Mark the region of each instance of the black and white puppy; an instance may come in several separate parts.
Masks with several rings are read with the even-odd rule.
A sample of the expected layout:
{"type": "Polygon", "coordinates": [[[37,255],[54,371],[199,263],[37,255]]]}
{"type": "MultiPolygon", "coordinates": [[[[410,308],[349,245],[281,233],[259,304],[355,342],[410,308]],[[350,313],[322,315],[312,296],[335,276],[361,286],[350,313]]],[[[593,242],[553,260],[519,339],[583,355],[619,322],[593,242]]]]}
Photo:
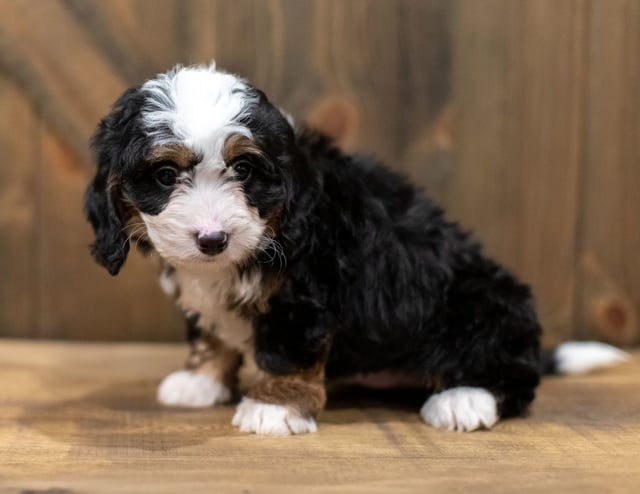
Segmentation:
{"type": "MultiPolygon", "coordinates": [[[[325,380],[348,378],[368,384],[409,385],[424,388],[426,401],[419,412],[426,422],[438,428],[463,431],[492,427],[499,418],[522,414],[533,399],[543,367],[539,342],[541,333],[529,289],[505,269],[483,255],[479,244],[442,216],[443,212],[404,178],[368,158],[343,153],[322,135],[295,127],[292,120],[247,81],[211,66],[179,67],[126,91],[98,126],[92,143],[99,168],[87,191],[85,208],[96,237],[91,253],[114,276],[124,264],[131,242],[161,261],[161,284],[187,316],[191,354],[184,369],[167,376],[158,389],[158,400],[169,405],[204,406],[227,402],[237,390],[243,396],[232,422],[242,431],[281,435],[316,431],[315,417],[325,405],[325,380]]],[[[622,359],[624,354],[606,345],[579,346],[570,343],[547,355],[548,370],[569,371],[622,359]]]]}

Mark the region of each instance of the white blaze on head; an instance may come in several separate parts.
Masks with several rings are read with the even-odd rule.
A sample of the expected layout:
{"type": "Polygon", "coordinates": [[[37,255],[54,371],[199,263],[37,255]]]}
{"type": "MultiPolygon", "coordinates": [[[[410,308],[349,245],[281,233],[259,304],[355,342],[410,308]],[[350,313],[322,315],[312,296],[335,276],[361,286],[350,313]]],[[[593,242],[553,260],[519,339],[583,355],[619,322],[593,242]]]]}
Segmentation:
{"type": "Polygon", "coordinates": [[[250,105],[255,102],[248,92],[249,87],[241,78],[215,69],[215,63],[209,66],[178,67],[145,83],[141,88],[147,97],[142,113],[144,125],[157,144],[168,144],[176,142],[183,144],[204,155],[205,159],[214,159],[221,156],[224,141],[229,134],[238,133],[251,137],[249,129],[239,123],[249,110],[250,105]]]}

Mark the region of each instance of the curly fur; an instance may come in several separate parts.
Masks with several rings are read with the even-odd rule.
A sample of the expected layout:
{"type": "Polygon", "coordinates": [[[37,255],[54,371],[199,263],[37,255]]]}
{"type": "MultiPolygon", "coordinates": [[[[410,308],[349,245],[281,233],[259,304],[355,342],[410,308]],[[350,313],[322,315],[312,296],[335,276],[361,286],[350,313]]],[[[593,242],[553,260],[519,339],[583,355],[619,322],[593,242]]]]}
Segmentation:
{"type": "MultiPolygon", "coordinates": [[[[159,251],[167,264],[161,278],[189,319],[192,342],[213,334],[224,342],[230,330],[243,332],[243,339],[229,347],[255,362],[258,372],[274,376],[298,376],[295,393],[304,394],[304,373],[320,364],[327,379],[387,372],[410,378],[427,392],[442,393],[425,404],[422,415],[438,427],[463,430],[493,425],[492,406],[500,418],[524,413],[540,380],[540,330],[529,289],[504,268],[484,255],[479,244],[443,215],[443,211],[404,177],[369,158],[342,152],[325,136],[296,126],[250,83],[210,67],[178,68],[140,87],[126,91],[98,127],[93,142],[99,169],[86,195],[86,213],[97,234],[92,254],[114,275],[125,261],[130,244],[125,232],[132,218],[142,218],[147,229],[135,238],[147,252],[166,237],[185,247],[159,251]],[[233,257],[182,256],[194,240],[181,230],[197,213],[171,223],[165,214],[172,209],[205,208],[215,221],[233,230],[229,250],[236,248],[233,257]],[[153,179],[156,163],[148,160],[156,146],[168,143],[187,148],[197,158],[179,169],[182,177],[174,190],[161,187],[153,179]],[[234,164],[224,161],[224,140],[235,131],[250,139],[262,152],[250,158],[251,177],[241,182],[229,171],[234,164]],[[227,203],[223,213],[208,203],[224,183],[236,196],[215,199],[227,203]],[[234,246],[233,242],[246,229],[252,229],[252,243],[234,246]],[[244,213],[242,226],[226,213],[244,213]],[[182,95],[180,77],[185,77],[190,93],[182,95]],[[216,118],[198,112],[222,111],[216,118]],[[484,411],[474,410],[473,401],[481,402],[484,411]],[[187,206],[196,187],[200,196],[187,206]],[[207,181],[197,182],[207,168],[207,181]]],[[[282,408],[304,409],[295,403],[277,403],[282,408]]],[[[289,430],[284,423],[276,423],[273,430],[289,430]]],[[[294,396],[293,391],[276,395],[294,396]]]]}

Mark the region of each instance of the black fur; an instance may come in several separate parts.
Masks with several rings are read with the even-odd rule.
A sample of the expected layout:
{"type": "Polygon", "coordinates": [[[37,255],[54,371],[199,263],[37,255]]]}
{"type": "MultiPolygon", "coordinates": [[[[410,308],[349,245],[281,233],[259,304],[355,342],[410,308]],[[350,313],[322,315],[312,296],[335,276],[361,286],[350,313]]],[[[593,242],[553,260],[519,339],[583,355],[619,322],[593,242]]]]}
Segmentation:
{"type": "MultiPolygon", "coordinates": [[[[307,131],[294,132],[279,111],[257,90],[258,101],[244,122],[265,154],[244,185],[248,203],[264,217],[275,217],[276,239],[284,248],[286,267],[276,259],[237,268],[241,270],[262,269],[264,280],[280,279],[280,288],[269,301],[269,310],[264,314],[251,307],[233,307],[245,317],[254,316],[256,360],[260,368],[277,375],[298,372],[323,360],[329,378],[389,369],[419,377],[425,387],[440,390],[458,386],[480,386],[495,393],[501,417],[522,413],[533,399],[540,373],[539,328],[529,288],[516,280],[508,271],[483,255],[479,244],[444,217],[441,209],[403,177],[372,160],[340,151],[326,137],[307,131]]],[[[101,122],[94,140],[98,161],[98,172],[87,193],[86,211],[97,235],[92,254],[115,275],[128,252],[121,213],[111,196],[122,191],[107,187],[107,180],[115,181],[137,208],[154,214],[168,201],[139,166],[148,149],[149,141],[139,125],[140,93],[135,87],[117,102],[111,115],[101,122]]],[[[190,339],[198,331],[195,318],[190,324],[190,339]]]]}
{"type": "Polygon", "coordinates": [[[133,87],[126,91],[115,103],[110,114],[100,122],[92,140],[92,146],[97,164],[97,172],[85,195],[85,212],[95,232],[96,239],[92,247],[92,254],[98,263],[104,266],[113,275],[117,274],[125,261],[129,250],[129,241],[124,230],[125,222],[120,185],[122,181],[119,176],[126,171],[125,164],[142,156],[147,145],[146,137],[139,125],[139,113],[144,101],[138,87],[133,87]]]}
{"type": "Polygon", "coordinates": [[[198,326],[198,321],[201,315],[197,314],[193,314],[186,317],[187,325],[186,338],[188,342],[192,343],[196,340],[202,337],[202,330],[198,326]]]}
{"type": "Polygon", "coordinates": [[[366,158],[343,154],[324,137],[302,131],[296,138],[296,173],[305,180],[295,180],[277,239],[283,244],[288,263],[283,288],[270,301],[270,311],[259,318],[256,325],[257,362],[263,368],[279,375],[311,366],[328,353],[327,376],[331,378],[390,369],[420,376],[426,385],[437,382],[437,387],[476,386],[487,388],[497,396],[502,417],[521,413],[532,399],[539,380],[539,327],[528,287],[519,283],[508,271],[483,256],[479,245],[452,223],[446,221],[441,210],[401,176],[366,158]]]}

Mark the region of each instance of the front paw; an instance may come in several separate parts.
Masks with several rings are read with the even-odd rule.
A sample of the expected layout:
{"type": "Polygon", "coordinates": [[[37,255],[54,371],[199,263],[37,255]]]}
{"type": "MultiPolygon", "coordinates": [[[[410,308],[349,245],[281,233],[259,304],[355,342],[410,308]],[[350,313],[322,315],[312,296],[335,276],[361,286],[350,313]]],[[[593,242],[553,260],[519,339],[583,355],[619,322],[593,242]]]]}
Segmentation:
{"type": "Polygon", "coordinates": [[[232,420],[232,424],[239,427],[241,432],[246,432],[267,435],[273,435],[284,436],[292,434],[298,434],[316,432],[317,428],[315,420],[311,417],[301,415],[291,407],[265,403],[244,397],[237,407],[236,412],[232,420]]]}
{"type": "Polygon", "coordinates": [[[165,405],[193,407],[208,407],[217,404],[227,402],[231,398],[231,394],[228,388],[220,382],[205,374],[185,370],[181,370],[169,374],[160,384],[157,391],[157,397],[158,401],[165,405]]]}

